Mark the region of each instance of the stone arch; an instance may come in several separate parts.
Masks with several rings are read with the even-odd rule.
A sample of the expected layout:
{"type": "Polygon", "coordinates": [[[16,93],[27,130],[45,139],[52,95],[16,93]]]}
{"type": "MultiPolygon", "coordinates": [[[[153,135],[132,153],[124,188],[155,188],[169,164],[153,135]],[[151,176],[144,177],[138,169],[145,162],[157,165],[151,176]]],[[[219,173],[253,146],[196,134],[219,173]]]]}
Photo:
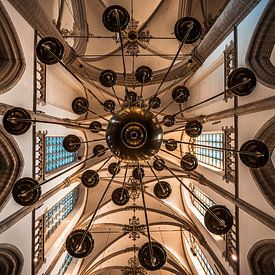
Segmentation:
{"type": "Polygon", "coordinates": [[[247,50],[246,61],[247,65],[254,71],[259,81],[263,84],[271,88],[275,88],[275,66],[271,62],[270,58],[275,44],[275,22],[274,18],[275,14],[275,0],[270,0],[263,13],[257,25],[250,43],[248,51],[247,50]]]}
{"type": "Polygon", "coordinates": [[[1,36],[0,43],[0,94],[9,91],[19,80],[23,74],[26,66],[24,57],[20,42],[17,33],[9,16],[2,3],[0,1],[0,38],[1,36]]]}
{"type": "Polygon", "coordinates": [[[18,248],[13,245],[4,243],[5,244],[0,244],[0,273],[3,274],[13,275],[17,275],[21,274],[24,262],[24,258],[22,254],[19,250],[18,248]]]}
{"type": "MultiPolygon", "coordinates": [[[[274,186],[275,178],[275,171],[274,167],[271,158],[265,166],[258,169],[249,169],[258,187],[266,199],[273,208],[275,208],[275,184],[274,186]]],[[[270,151],[274,153],[275,145],[275,138],[274,140],[275,132],[275,115],[263,125],[254,138],[261,141],[267,145],[270,151]]]]}
{"type": "Polygon", "coordinates": [[[275,268],[274,264],[275,260],[275,239],[265,239],[267,240],[262,240],[256,243],[250,250],[247,257],[251,272],[251,274],[255,275],[268,274],[274,274],[275,272],[275,268]]]}
{"type": "Polygon", "coordinates": [[[0,211],[5,205],[10,197],[11,191],[14,184],[16,180],[21,174],[24,164],[23,156],[16,142],[12,136],[7,133],[0,124],[0,175],[1,173],[0,182],[0,211]]]}

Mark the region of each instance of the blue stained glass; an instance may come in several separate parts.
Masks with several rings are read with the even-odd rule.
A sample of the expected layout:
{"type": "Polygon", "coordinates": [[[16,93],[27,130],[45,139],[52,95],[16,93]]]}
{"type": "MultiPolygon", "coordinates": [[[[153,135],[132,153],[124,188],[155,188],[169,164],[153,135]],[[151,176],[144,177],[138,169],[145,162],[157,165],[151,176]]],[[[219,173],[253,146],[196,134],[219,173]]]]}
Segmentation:
{"type": "Polygon", "coordinates": [[[62,145],[64,137],[56,137],[48,136],[50,137],[46,137],[46,173],[59,168],[75,161],[76,157],[78,156],[78,152],[71,153],[64,150],[63,145],[62,145]]]}

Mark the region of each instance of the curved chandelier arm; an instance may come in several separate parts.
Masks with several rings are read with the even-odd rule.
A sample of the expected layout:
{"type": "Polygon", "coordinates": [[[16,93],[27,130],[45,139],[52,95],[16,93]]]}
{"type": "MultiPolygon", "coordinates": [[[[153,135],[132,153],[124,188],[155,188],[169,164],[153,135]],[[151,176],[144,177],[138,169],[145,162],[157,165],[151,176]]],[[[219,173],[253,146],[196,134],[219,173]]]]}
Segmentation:
{"type": "MultiPolygon", "coordinates": [[[[143,96],[144,82],[145,76],[144,74],[143,74],[141,86],[140,97],[141,99],[143,96]]],[[[140,101],[140,106],[142,103],[142,101],[140,101]]]]}
{"type": "Polygon", "coordinates": [[[162,109],[155,115],[156,117],[166,110],[168,107],[172,105],[175,101],[181,97],[181,94],[180,94],[175,98],[167,105],[162,109]]]}
{"type": "Polygon", "coordinates": [[[122,36],[121,27],[120,23],[119,14],[117,9],[115,9],[116,19],[118,28],[120,44],[121,46],[122,57],[123,67],[123,77],[124,79],[125,93],[127,97],[127,83],[126,70],[125,57],[123,41],[122,36]]]}
{"type": "Polygon", "coordinates": [[[34,187],[24,192],[20,193],[19,197],[20,196],[23,196],[35,190],[40,188],[43,184],[44,185],[49,182],[53,180],[75,168],[82,164],[83,164],[89,160],[94,158],[110,149],[108,148],[103,149],[105,150],[101,150],[96,154],[95,154],[84,160],[63,171],[60,173],[46,180],[34,187]]]}
{"type": "Polygon", "coordinates": [[[85,144],[95,142],[102,141],[106,139],[104,138],[100,138],[102,139],[97,139],[85,141],[77,142],[70,143],[70,145],[74,145],[85,144]]]}
{"type": "Polygon", "coordinates": [[[146,204],[145,199],[145,194],[144,185],[143,183],[141,171],[140,165],[138,162],[138,172],[139,180],[141,187],[142,198],[144,207],[144,211],[146,224],[148,240],[149,244],[150,257],[152,266],[154,266],[155,262],[153,252],[153,248],[151,239],[151,235],[150,233],[148,217],[146,204]]]}
{"type": "Polygon", "coordinates": [[[123,183],[122,188],[120,199],[122,199],[124,192],[126,181],[127,174],[128,168],[128,164],[129,166],[128,162],[125,170],[125,171],[123,183]]]}
{"type": "MultiPolygon", "coordinates": [[[[165,164],[164,165],[164,166],[179,182],[190,194],[196,198],[196,199],[206,211],[208,211],[210,214],[220,225],[225,226],[225,222],[217,217],[217,215],[207,207],[201,199],[185,184],[170,168],[165,164]]],[[[157,157],[154,158],[157,160],[159,160],[159,158],[157,157]]]]}
{"type": "Polygon", "coordinates": [[[165,193],[165,190],[161,182],[157,176],[155,172],[148,161],[147,162],[148,166],[152,172],[156,179],[161,188],[163,193],[165,193]]]}
{"type": "Polygon", "coordinates": [[[210,101],[228,92],[230,92],[236,89],[237,88],[241,87],[246,84],[248,84],[251,80],[252,79],[247,79],[242,82],[220,93],[205,100],[181,110],[178,112],[173,114],[172,116],[174,117],[188,110],[193,108],[210,101]]]}
{"type": "Polygon", "coordinates": [[[88,111],[95,115],[99,116],[100,118],[108,122],[109,122],[109,120],[103,116],[98,114],[99,113],[94,112],[93,110],[89,109],[88,111]]]}
{"type": "Polygon", "coordinates": [[[80,249],[81,248],[84,241],[88,233],[89,229],[91,226],[93,221],[96,216],[98,210],[112,182],[116,175],[120,165],[121,161],[119,161],[116,166],[115,168],[115,172],[112,176],[112,177],[109,182],[105,189],[101,198],[98,203],[96,208],[90,221],[86,228],[81,240],[79,244],[78,245],[78,249],[80,249]]]}
{"type": "MultiPolygon", "coordinates": [[[[238,153],[240,154],[254,156],[258,157],[262,157],[265,155],[259,152],[255,152],[255,153],[247,151],[231,149],[227,148],[217,147],[206,145],[198,144],[189,142],[179,141],[175,140],[176,143],[179,143],[188,145],[192,145],[198,147],[208,148],[223,151],[228,151],[238,153]]],[[[168,142],[168,140],[163,140],[164,143],[168,142]]]]}
{"type": "Polygon", "coordinates": [[[119,98],[113,86],[111,87],[114,94],[116,98],[119,105],[120,107],[121,105],[121,103],[119,98]]]}
{"type": "MultiPolygon", "coordinates": [[[[158,87],[157,91],[155,93],[151,98],[153,98],[152,102],[156,98],[163,84],[170,72],[181,50],[189,35],[192,29],[194,24],[192,23],[191,23],[188,28],[187,32],[186,32],[184,37],[182,41],[172,62],[166,73],[163,78],[159,86],[158,87]]],[[[152,104],[149,104],[148,110],[150,110],[152,106],[152,104]]]]}
{"type": "Polygon", "coordinates": [[[72,124],[60,122],[55,122],[43,120],[38,119],[34,118],[35,119],[16,118],[7,118],[8,121],[13,122],[27,122],[42,123],[49,124],[60,125],[64,126],[77,127],[79,128],[88,130],[89,128],[80,125],[83,125],[81,124],[72,124]]]}

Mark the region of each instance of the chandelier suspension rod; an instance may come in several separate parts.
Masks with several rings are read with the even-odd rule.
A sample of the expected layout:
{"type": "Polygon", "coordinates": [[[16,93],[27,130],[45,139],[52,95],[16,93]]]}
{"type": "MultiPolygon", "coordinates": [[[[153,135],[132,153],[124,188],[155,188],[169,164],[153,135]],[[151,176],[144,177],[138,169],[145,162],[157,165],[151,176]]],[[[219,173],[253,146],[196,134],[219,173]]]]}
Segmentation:
{"type": "MultiPolygon", "coordinates": [[[[211,216],[223,226],[225,226],[225,222],[218,217],[217,216],[213,211],[209,209],[199,197],[183,182],[173,171],[164,164],[164,167],[177,179],[180,183],[190,194],[194,196],[196,200],[200,203],[203,208],[211,214],[211,216]]],[[[154,158],[158,160],[158,158],[156,157],[154,158]]]]}
{"type": "MultiPolygon", "coordinates": [[[[114,36],[102,36],[90,34],[86,35],[77,35],[72,34],[68,35],[63,35],[63,38],[74,38],[97,39],[113,39],[116,37],[114,36]]],[[[177,38],[175,37],[166,37],[154,36],[150,36],[149,39],[156,39],[160,40],[163,39],[174,40],[177,38]]],[[[122,39],[126,39],[129,37],[127,36],[122,36],[122,39]]],[[[141,40],[144,38],[141,36],[136,38],[141,40]]]]}
{"type": "Polygon", "coordinates": [[[128,162],[125,170],[125,171],[123,183],[122,188],[121,197],[120,195],[120,200],[122,200],[124,188],[125,188],[126,179],[128,168],[128,162]]]}
{"type": "Polygon", "coordinates": [[[185,160],[183,159],[182,159],[179,157],[173,154],[168,151],[161,149],[160,150],[180,160],[190,165],[194,164],[185,160]]]}
{"type": "MultiPolygon", "coordinates": [[[[217,150],[224,151],[228,151],[236,153],[248,155],[260,157],[264,156],[263,154],[250,152],[248,151],[244,151],[232,149],[221,147],[216,147],[207,145],[192,143],[191,142],[177,141],[175,139],[175,142],[184,144],[191,145],[198,147],[203,147],[217,150]]],[[[162,141],[166,142],[169,140],[164,140],[162,141]]]]}
{"type": "Polygon", "coordinates": [[[165,190],[162,184],[157,176],[155,172],[151,166],[148,160],[147,163],[149,167],[156,179],[161,188],[163,193],[165,193],[165,190]]]}
{"type": "MultiPolygon", "coordinates": [[[[141,85],[140,98],[144,97],[143,96],[143,94],[144,82],[145,74],[143,74],[142,82],[141,85]]],[[[141,99],[140,102],[141,104],[141,99]]]]}
{"type": "Polygon", "coordinates": [[[180,98],[181,94],[180,94],[174,99],[166,106],[155,115],[156,117],[164,111],[171,105],[179,98],[180,98]]]}
{"type": "Polygon", "coordinates": [[[13,121],[18,122],[16,121],[21,122],[26,122],[43,123],[57,125],[67,126],[76,127],[84,129],[89,130],[89,128],[82,126],[80,125],[82,124],[72,124],[60,122],[44,121],[46,120],[32,119],[16,118],[8,118],[8,121],[13,122],[13,121]]]}
{"type": "Polygon", "coordinates": [[[230,92],[235,89],[240,87],[250,82],[250,79],[246,79],[246,80],[228,89],[227,89],[224,91],[203,101],[188,107],[172,115],[174,116],[174,117],[188,110],[198,106],[214,99],[228,92],[230,92]]]}
{"type": "MultiPolygon", "coordinates": [[[[128,57],[126,56],[130,57],[135,56],[137,57],[142,56],[150,56],[167,57],[174,57],[175,55],[175,53],[171,53],[163,54],[159,53],[153,54],[147,54],[143,53],[143,54],[138,53],[136,54],[126,54],[123,56],[128,57]]],[[[85,58],[94,57],[103,57],[101,56],[108,57],[120,57],[123,55],[121,54],[88,54],[86,55],[77,55],[77,57],[85,58]]],[[[178,55],[178,58],[182,59],[186,57],[187,56],[192,56],[189,54],[182,54],[178,55]]]]}
{"type": "Polygon", "coordinates": [[[144,212],[146,224],[147,233],[148,237],[149,245],[150,257],[152,266],[154,266],[155,263],[153,253],[153,249],[151,240],[151,236],[149,227],[149,223],[148,219],[146,203],[145,201],[144,188],[141,172],[141,170],[139,162],[138,163],[138,171],[139,179],[141,187],[142,199],[144,207],[144,212]]]}
{"type": "Polygon", "coordinates": [[[114,94],[118,102],[119,106],[121,106],[121,103],[117,94],[113,86],[111,87],[114,94]]]}
{"type": "Polygon", "coordinates": [[[97,174],[106,164],[113,156],[109,156],[111,157],[108,157],[105,161],[96,171],[97,174]]]}
{"type": "Polygon", "coordinates": [[[70,143],[69,145],[75,145],[87,143],[96,142],[105,140],[105,138],[100,138],[102,139],[97,139],[85,141],[77,142],[70,143]]]}
{"type": "Polygon", "coordinates": [[[100,154],[110,149],[108,148],[103,149],[105,150],[101,150],[96,154],[94,154],[90,157],[76,164],[69,168],[54,176],[44,181],[38,185],[20,194],[19,196],[22,196],[41,187],[43,185],[44,185],[50,181],[57,178],[58,177],[66,173],[80,165],[95,157],[96,157],[100,154]]]}
{"type": "Polygon", "coordinates": [[[98,116],[104,120],[108,122],[110,121],[103,116],[98,114],[90,109],[87,110],[93,114],[97,115],[98,116]]]}
{"type": "MultiPolygon", "coordinates": [[[[153,98],[152,102],[154,101],[158,94],[163,84],[171,70],[181,50],[188,37],[189,34],[193,27],[193,23],[192,22],[189,26],[187,31],[180,45],[172,62],[170,66],[164,76],[157,90],[152,98],[153,98]]],[[[149,104],[148,110],[150,110],[152,106],[151,105],[153,104],[149,104]]]]}
{"type": "Polygon", "coordinates": [[[86,228],[81,240],[78,246],[77,245],[77,250],[79,250],[81,248],[84,241],[88,233],[90,226],[91,226],[94,219],[101,204],[112,182],[115,176],[121,162],[120,160],[115,167],[115,172],[112,176],[112,177],[109,182],[105,189],[101,198],[98,203],[96,208],[90,221],[87,227],[86,228]]]}
{"type": "Polygon", "coordinates": [[[116,17],[117,26],[118,26],[119,37],[121,48],[122,57],[123,67],[123,77],[124,79],[125,93],[128,100],[127,89],[127,84],[126,67],[125,60],[124,49],[122,37],[121,27],[120,22],[119,14],[117,10],[118,9],[115,9],[116,17]]]}
{"type": "MultiPolygon", "coordinates": [[[[92,84],[100,93],[104,98],[105,100],[106,98],[104,94],[105,93],[110,96],[113,97],[113,94],[107,91],[108,90],[101,89],[96,85],[87,72],[84,66],[82,65],[78,66],[82,68],[83,68],[84,71],[87,76],[92,84]]],[[[115,91],[114,92],[115,94],[115,91]]]]}
{"type": "Polygon", "coordinates": [[[93,95],[98,102],[103,106],[104,106],[104,104],[93,92],[89,90],[78,76],[59,58],[46,46],[44,45],[42,45],[43,48],[55,58],[58,62],[58,63],[62,65],[62,67],[66,69],[77,81],[81,84],[83,88],[93,95]]]}

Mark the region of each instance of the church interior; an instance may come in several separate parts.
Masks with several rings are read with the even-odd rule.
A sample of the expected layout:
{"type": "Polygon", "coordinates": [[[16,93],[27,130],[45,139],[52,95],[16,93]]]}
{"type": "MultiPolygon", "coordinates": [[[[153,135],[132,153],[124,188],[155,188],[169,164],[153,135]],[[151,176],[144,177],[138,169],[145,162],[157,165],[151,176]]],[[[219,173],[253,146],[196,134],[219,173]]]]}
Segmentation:
{"type": "Polygon", "coordinates": [[[271,275],[275,273],[275,19],[275,0],[0,0],[0,275],[170,275],[271,275]]]}

